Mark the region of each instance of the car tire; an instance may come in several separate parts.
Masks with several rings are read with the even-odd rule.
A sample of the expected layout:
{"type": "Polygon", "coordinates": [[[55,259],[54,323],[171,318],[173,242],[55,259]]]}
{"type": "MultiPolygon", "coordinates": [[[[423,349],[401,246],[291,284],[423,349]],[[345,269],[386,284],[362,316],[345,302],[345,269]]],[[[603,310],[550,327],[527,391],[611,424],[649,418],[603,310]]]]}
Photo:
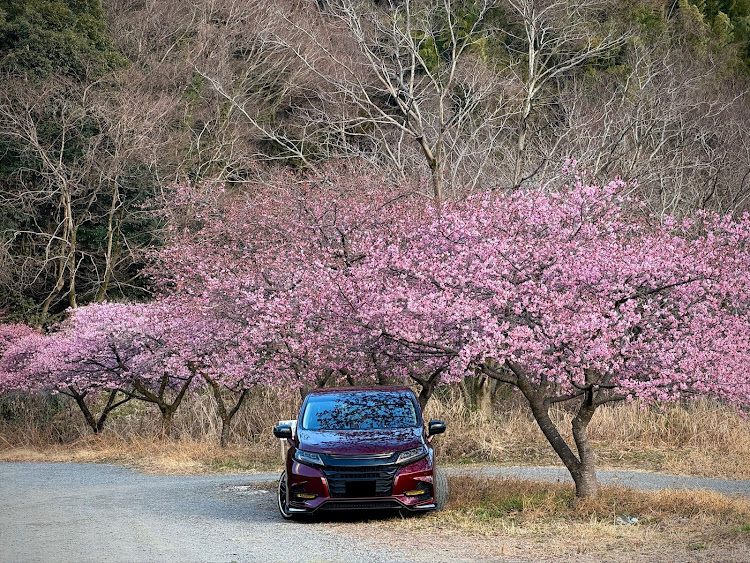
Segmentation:
{"type": "Polygon", "coordinates": [[[294,518],[294,515],[288,510],[287,501],[287,478],[285,470],[279,478],[277,490],[277,505],[280,513],[284,519],[290,520],[294,518]]]}
{"type": "Polygon", "coordinates": [[[446,475],[441,467],[435,467],[433,474],[433,485],[435,509],[439,511],[443,510],[447,505],[449,494],[449,487],[446,475]]]}

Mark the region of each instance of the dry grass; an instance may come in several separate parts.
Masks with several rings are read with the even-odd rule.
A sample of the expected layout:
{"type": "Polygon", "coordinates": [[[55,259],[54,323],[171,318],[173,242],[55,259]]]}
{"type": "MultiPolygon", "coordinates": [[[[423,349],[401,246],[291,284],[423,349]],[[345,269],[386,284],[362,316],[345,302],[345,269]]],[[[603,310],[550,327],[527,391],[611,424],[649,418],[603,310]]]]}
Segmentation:
{"type": "Polygon", "coordinates": [[[415,538],[428,549],[444,549],[448,558],[538,561],[574,560],[579,561],[750,561],[750,501],[706,491],[676,491],[644,492],[604,486],[595,500],[576,500],[572,486],[497,478],[458,476],[450,478],[451,500],[446,511],[421,518],[393,519],[349,526],[347,532],[362,538],[377,537],[379,543],[405,546],[414,545],[415,538]]]}
{"type": "Polygon", "coordinates": [[[578,499],[572,484],[548,483],[496,477],[460,475],[450,477],[451,497],[449,511],[458,516],[463,514],[470,515],[472,522],[482,521],[492,525],[501,520],[527,524],[553,517],[588,523],[594,521],[615,524],[618,517],[625,515],[638,518],[640,523],[649,524],[661,523],[672,518],[696,519],[718,525],[731,524],[740,527],[750,523],[750,499],[737,498],[710,491],[665,490],[661,491],[636,491],[621,487],[604,486],[597,497],[592,499],[578,499]]]}
{"type": "Polygon", "coordinates": [[[155,407],[133,401],[113,412],[101,434],[93,435],[73,403],[65,401],[59,406],[39,403],[60,400],[55,398],[24,397],[15,399],[11,421],[0,421],[0,461],[58,461],[119,463],[152,473],[178,473],[183,474],[217,472],[226,473],[275,469],[280,466],[279,444],[268,431],[281,418],[286,418],[299,407],[296,398],[281,399],[264,390],[258,390],[233,421],[230,443],[227,448],[219,448],[220,425],[213,414],[213,400],[210,396],[190,397],[177,412],[171,436],[167,439],[161,438],[160,417],[155,407]]]}
{"type": "MultiPolygon", "coordinates": [[[[209,396],[189,397],[177,413],[172,438],[166,441],[159,440],[159,413],[154,407],[133,401],[113,412],[103,434],[97,437],[91,435],[75,405],[61,397],[9,397],[0,402],[0,460],[58,460],[119,462],[148,469],[173,472],[230,471],[251,467],[278,467],[279,445],[269,431],[279,419],[294,418],[300,402],[297,395],[287,398],[279,397],[268,390],[258,389],[238,414],[234,423],[229,447],[223,450],[217,447],[220,427],[214,414],[214,400],[209,396]]],[[[598,409],[588,432],[596,450],[598,468],[631,468],[689,475],[746,479],[750,478],[750,422],[728,407],[707,401],[670,405],[663,410],[624,404],[598,409]]],[[[428,406],[424,418],[438,418],[447,421],[449,431],[434,441],[439,457],[448,464],[489,463],[504,465],[560,465],[559,460],[545,440],[525,405],[511,397],[497,404],[492,418],[467,409],[458,392],[449,389],[441,391],[428,406]]],[[[558,408],[553,414],[561,429],[568,432],[572,413],[558,408]]]]}
{"type": "Polygon", "coordinates": [[[278,449],[270,449],[264,445],[246,444],[233,444],[223,449],[214,443],[184,439],[179,441],[141,438],[133,440],[120,439],[109,436],[88,436],[69,444],[54,444],[43,447],[15,447],[0,449],[0,461],[72,462],[77,463],[118,463],[147,473],[160,474],[178,474],[239,473],[276,471],[280,465],[278,449]]]}
{"type": "MultiPolygon", "coordinates": [[[[599,468],[630,468],[696,476],[750,479],[750,421],[743,418],[732,408],[709,401],[697,401],[692,403],[667,405],[663,410],[656,407],[643,407],[637,403],[600,407],[589,426],[589,435],[594,445],[599,468]]],[[[466,409],[463,403],[448,395],[429,404],[424,417],[445,419],[449,429],[445,436],[435,440],[439,455],[456,463],[497,463],[503,465],[560,465],[560,461],[543,436],[526,406],[511,399],[500,404],[491,418],[466,409]]],[[[558,407],[551,415],[571,445],[570,429],[571,412],[558,407]]]]}

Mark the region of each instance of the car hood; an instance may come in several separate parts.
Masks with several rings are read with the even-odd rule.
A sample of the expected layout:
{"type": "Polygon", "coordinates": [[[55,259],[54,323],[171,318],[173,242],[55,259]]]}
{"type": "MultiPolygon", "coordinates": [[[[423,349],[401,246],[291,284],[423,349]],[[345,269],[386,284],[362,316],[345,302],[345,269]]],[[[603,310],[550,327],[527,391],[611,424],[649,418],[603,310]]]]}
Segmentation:
{"type": "Polygon", "coordinates": [[[422,436],[422,428],[411,428],[392,429],[382,430],[358,430],[320,431],[300,430],[298,435],[299,449],[319,453],[346,455],[377,454],[393,452],[417,447],[423,443],[422,436]]]}

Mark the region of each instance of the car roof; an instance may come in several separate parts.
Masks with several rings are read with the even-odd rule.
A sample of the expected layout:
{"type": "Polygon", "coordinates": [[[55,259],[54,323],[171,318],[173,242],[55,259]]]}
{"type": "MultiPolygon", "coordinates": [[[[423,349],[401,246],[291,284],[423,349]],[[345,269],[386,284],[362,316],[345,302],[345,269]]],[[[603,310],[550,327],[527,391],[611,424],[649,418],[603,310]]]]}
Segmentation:
{"type": "Polygon", "coordinates": [[[309,392],[308,395],[317,395],[334,394],[338,395],[350,393],[357,393],[373,391],[374,392],[409,393],[414,394],[413,390],[407,386],[403,385],[400,386],[392,385],[386,386],[356,386],[321,388],[315,389],[309,392]]]}

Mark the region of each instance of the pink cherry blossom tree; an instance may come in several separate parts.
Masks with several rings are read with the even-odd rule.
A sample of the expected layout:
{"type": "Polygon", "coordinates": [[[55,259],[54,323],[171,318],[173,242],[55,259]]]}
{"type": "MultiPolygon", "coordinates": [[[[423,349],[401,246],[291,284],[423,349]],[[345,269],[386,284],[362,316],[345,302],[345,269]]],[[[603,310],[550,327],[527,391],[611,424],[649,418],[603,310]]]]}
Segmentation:
{"type": "MultiPolygon", "coordinates": [[[[148,304],[123,304],[109,303],[93,304],[70,311],[68,318],[45,334],[14,328],[13,334],[21,334],[7,350],[0,361],[2,390],[46,390],[70,396],[76,402],[93,433],[101,433],[109,413],[132,398],[155,405],[162,415],[162,434],[170,435],[173,418],[188,392],[197,390],[207,385],[217,399],[217,414],[222,421],[221,444],[226,445],[231,419],[239,409],[251,384],[247,363],[243,364],[244,372],[240,373],[240,361],[236,356],[235,326],[230,318],[217,315],[214,309],[182,297],[160,299],[148,304]],[[231,405],[223,389],[237,389],[239,397],[231,405]]],[[[0,332],[0,342],[12,331],[4,325],[0,332]]]]}
{"type": "MultiPolygon", "coordinates": [[[[164,404],[164,408],[176,410],[186,390],[207,389],[213,396],[216,406],[216,414],[222,424],[219,440],[221,447],[227,446],[232,420],[244,403],[250,390],[263,379],[262,363],[263,351],[256,350],[250,355],[244,338],[251,337],[254,331],[263,330],[263,324],[249,326],[245,319],[240,318],[227,301],[205,301],[196,285],[194,294],[163,297],[149,305],[149,316],[153,319],[143,332],[152,342],[143,358],[145,364],[139,371],[152,374],[154,365],[166,367],[158,385],[160,394],[166,377],[178,382],[179,391],[171,405],[164,404]]],[[[134,383],[141,399],[153,401],[160,396],[146,380],[141,386],[136,379],[134,383]]]]}
{"type": "Polygon", "coordinates": [[[293,375],[294,360],[278,352],[284,347],[283,336],[289,327],[276,306],[276,295],[286,290],[292,282],[279,250],[280,244],[272,224],[264,219],[259,204],[230,197],[221,185],[206,184],[201,186],[177,185],[168,190],[165,205],[168,220],[164,247],[159,250],[151,275],[162,294],[161,302],[179,312],[182,321],[174,327],[173,336],[181,332],[180,346],[183,350],[193,348],[192,364],[214,397],[218,416],[222,424],[220,443],[226,445],[232,419],[244,402],[250,389],[258,384],[272,384],[277,387],[295,388],[302,381],[293,375]]]}
{"type": "Polygon", "coordinates": [[[515,386],[527,400],[540,428],[571,473],[581,497],[597,494],[594,457],[586,430],[599,405],[636,398],[652,402],[711,395],[744,408],[748,405],[748,259],[748,220],[701,215],[688,221],[649,217],[642,206],[624,196],[629,187],[618,181],[603,187],[588,184],[579,176],[555,193],[536,190],[482,194],[437,208],[412,185],[394,186],[366,174],[332,168],[304,178],[287,176],[249,195],[237,196],[214,186],[213,197],[199,196],[183,185],[180,192],[195,210],[188,238],[177,235],[161,266],[173,288],[184,293],[199,291],[204,301],[225,308],[244,332],[237,354],[251,359],[263,354],[267,381],[291,381],[293,385],[321,384],[335,377],[362,381],[388,378],[414,381],[421,386],[420,401],[425,404],[435,386],[469,376],[487,377],[515,386]],[[549,414],[551,408],[564,403],[576,408],[569,444],[549,414]]]}
{"type": "Polygon", "coordinates": [[[171,433],[174,415],[189,390],[198,386],[196,356],[200,353],[189,344],[195,343],[185,333],[190,330],[202,330],[198,325],[185,326],[185,319],[180,311],[159,301],[146,304],[125,304],[115,312],[117,328],[113,335],[120,347],[130,346],[130,354],[123,373],[123,390],[132,398],[155,405],[160,411],[162,418],[162,435],[167,438],[171,433]]]}
{"type": "Polygon", "coordinates": [[[93,432],[99,433],[112,410],[132,399],[154,404],[162,414],[162,434],[169,435],[173,417],[189,389],[194,388],[200,379],[196,378],[201,342],[200,332],[205,326],[186,317],[185,309],[174,304],[156,301],[148,304],[124,304],[108,303],[94,304],[69,311],[69,318],[45,334],[33,334],[21,340],[3,356],[4,371],[13,375],[7,379],[17,389],[54,391],[73,397],[93,432]],[[92,402],[98,400],[102,391],[107,394],[107,401],[97,416],[93,414],[92,402]]]}
{"type": "Polygon", "coordinates": [[[22,335],[4,350],[0,350],[0,390],[50,391],[71,397],[76,403],[93,433],[101,433],[108,417],[113,410],[131,399],[121,389],[123,385],[122,375],[125,368],[123,361],[128,351],[119,348],[116,340],[112,338],[113,327],[109,322],[114,315],[109,312],[103,320],[101,312],[109,307],[103,305],[78,310],[68,319],[46,334],[28,329],[21,330],[22,335]],[[95,408],[103,394],[105,398],[103,406],[95,408]]]}
{"type": "Polygon", "coordinates": [[[22,339],[36,333],[33,329],[27,325],[15,323],[0,323],[0,358],[2,358],[6,351],[14,344],[22,339]]]}
{"type": "Polygon", "coordinates": [[[594,455],[586,430],[599,405],[638,398],[646,402],[667,401],[709,394],[743,408],[750,408],[750,274],[750,218],[733,219],[704,214],[690,221],[658,220],[644,215],[637,204],[621,196],[627,187],[619,181],[604,187],[588,185],[579,178],[558,192],[527,191],[483,194],[436,209],[429,225],[402,232],[396,244],[372,236],[367,256],[337,282],[350,304],[349,320],[379,335],[393,357],[410,357],[446,367],[442,381],[456,380],[468,373],[486,376],[516,387],[526,399],[540,428],[573,477],[579,497],[597,494],[594,455]],[[551,406],[570,403],[577,410],[572,422],[573,443],[568,443],[550,415],[551,406]]]}
{"type": "Polygon", "coordinates": [[[166,240],[152,273],[162,294],[153,304],[124,306],[117,314],[117,350],[129,350],[122,374],[132,387],[129,395],[158,405],[167,426],[186,391],[206,382],[226,416],[238,410],[246,389],[259,382],[287,389],[323,384],[337,378],[355,381],[410,380],[420,384],[423,404],[436,385],[468,376],[488,377],[514,386],[527,401],[540,428],[573,477],[579,497],[597,494],[594,454],[586,431],[598,407],[608,403],[637,398],[647,403],[710,395],[746,410],[750,405],[750,320],[750,217],[731,218],[702,214],[687,220],[649,217],[642,206],[624,196],[629,187],[619,181],[600,188],[579,177],[557,191],[521,190],[512,193],[490,192],[436,207],[415,185],[391,185],[378,178],[338,167],[305,177],[284,176],[250,191],[225,190],[221,185],[176,186],[170,194],[166,240]],[[550,414],[551,407],[563,404],[575,410],[569,443],[550,414]],[[239,402],[226,405],[221,397],[230,391],[239,402]]]}
{"type": "MultiPolygon", "coordinates": [[[[153,275],[167,293],[211,303],[214,310],[223,310],[224,318],[234,322],[239,347],[236,354],[262,369],[265,381],[304,389],[341,379],[352,382],[380,381],[403,377],[396,373],[402,366],[375,352],[368,329],[341,321],[350,306],[338,288],[337,275],[345,272],[365,256],[367,243],[373,232],[385,237],[395,236],[394,220],[413,225],[424,213],[424,198],[420,199],[414,185],[391,185],[380,177],[358,172],[346,166],[336,166],[301,178],[287,173],[266,184],[230,194],[222,185],[174,186],[170,194],[168,244],[161,252],[153,275]]],[[[403,372],[432,391],[438,375],[415,364],[403,372]]]]}
{"type": "Polygon", "coordinates": [[[17,351],[21,346],[22,342],[28,340],[36,340],[37,336],[37,332],[27,325],[14,323],[0,323],[0,393],[12,390],[19,386],[19,379],[17,375],[17,365],[24,363],[24,357],[20,355],[17,351]]]}

